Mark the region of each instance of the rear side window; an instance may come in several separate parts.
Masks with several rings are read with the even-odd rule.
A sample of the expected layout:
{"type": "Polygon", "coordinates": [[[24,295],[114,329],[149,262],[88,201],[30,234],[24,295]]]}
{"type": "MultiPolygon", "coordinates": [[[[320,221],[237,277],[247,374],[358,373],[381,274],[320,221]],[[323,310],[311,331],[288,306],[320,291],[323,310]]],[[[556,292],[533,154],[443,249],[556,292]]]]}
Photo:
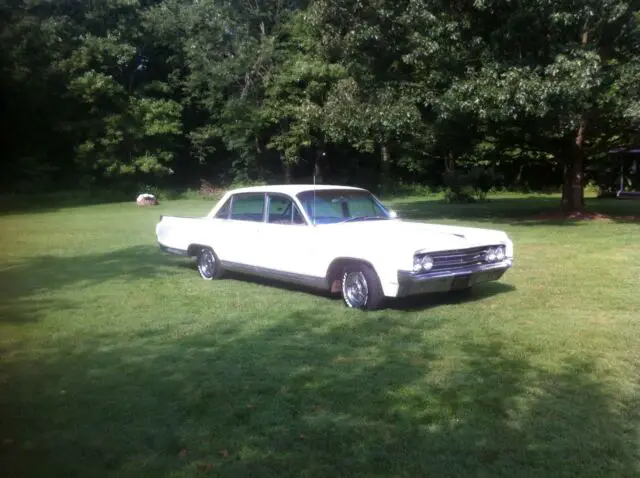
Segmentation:
{"type": "Polygon", "coordinates": [[[264,194],[241,194],[234,197],[231,206],[231,210],[230,219],[235,220],[259,222],[263,222],[265,199],[264,194]]]}

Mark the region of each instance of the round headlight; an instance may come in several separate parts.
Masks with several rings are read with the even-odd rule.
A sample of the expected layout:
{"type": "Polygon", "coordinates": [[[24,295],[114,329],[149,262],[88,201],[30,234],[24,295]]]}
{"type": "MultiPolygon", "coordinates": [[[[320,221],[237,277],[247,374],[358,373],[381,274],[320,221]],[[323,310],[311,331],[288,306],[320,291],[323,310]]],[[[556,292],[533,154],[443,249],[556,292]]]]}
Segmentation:
{"type": "Polygon", "coordinates": [[[486,255],[486,259],[488,262],[492,262],[496,260],[496,254],[497,250],[494,248],[490,248],[489,250],[488,248],[486,255]]]}
{"type": "Polygon", "coordinates": [[[505,248],[502,246],[501,246],[496,249],[496,260],[500,261],[504,260],[505,256],[505,248]]]}
{"type": "Polygon", "coordinates": [[[419,272],[421,269],[422,271],[422,266],[421,262],[418,261],[413,263],[413,271],[415,272],[419,272]]]}
{"type": "Polygon", "coordinates": [[[433,267],[433,260],[430,256],[426,255],[422,258],[421,264],[422,262],[422,268],[426,271],[430,271],[433,267]]]}

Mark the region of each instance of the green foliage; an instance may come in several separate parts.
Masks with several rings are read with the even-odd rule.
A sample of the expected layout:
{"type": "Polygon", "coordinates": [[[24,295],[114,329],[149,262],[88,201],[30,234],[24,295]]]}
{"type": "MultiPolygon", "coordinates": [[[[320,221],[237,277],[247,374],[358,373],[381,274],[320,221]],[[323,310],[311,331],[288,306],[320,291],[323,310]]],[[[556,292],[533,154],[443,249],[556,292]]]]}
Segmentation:
{"type": "Polygon", "coordinates": [[[78,159],[85,163],[87,167],[101,170],[106,176],[115,175],[132,174],[136,172],[162,174],[171,173],[169,165],[173,158],[172,152],[166,150],[161,140],[170,141],[172,137],[181,133],[180,114],[180,104],[171,100],[131,97],[124,113],[116,113],[103,118],[101,122],[93,126],[95,139],[84,141],[78,148],[78,159]]]}
{"type": "Polygon", "coordinates": [[[438,187],[453,180],[444,174],[459,168],[492,168],[504,176],[504,186],[515,188],[554,187],[606,168],[608,149],[637,142],[640,123],[640,38],[638,4],[621,0],[549,1],[545,0],[453,2],[316,0],[307,3],[278,0],[224,2],[175,0],[99,0],[94,2],[18,0],[0,5],[0,38],[2,42],[0,84],[6,92],[7,115],[1,120],[9,163],[1,187],[22,190],[115,180],[152,179],[190,188],[202,177],[218,182],[307,178],[321,167],[325,180],[373,183],[390,190],[390,182],[423,182],[438,187]]]}
{"type": "Polygon", "coordinates": [[[318,145],[324,141],[322,125],[325,103],[330,88],[346,74],[344,67],[336,63],[329,63],[327,59],[317,53],[315,45],[319,38],[315,31],[311,29],[305,18],[305,12],[296,12],[290,16],[288,21],[282,28],[283,40],[277,50],[278,65],[264,78],[265,95],[259,115],[274,132],[267,144],[267,148],[279,151],[287,164],[297,164],[303,151],[318,145]]]}
{"type": "Polygon", "coordinates": [[[98,33],[85,31],[78,37],[76,49],[59,66],[72,76],[68,92],[85,110],[86,118],[77,124],[83,138],[77,149],[78,159],[83,168],[108,176],[130,175],[136,173],[166,174],[171,172],[170,164],[174,158],[170,146],[175,137],[182,133],[180,103],[174,99],[160,96],[171,90],[167,84],[157,80],[145,83],[147,64],[144,58],[146,33],[135,27],[141,23],[144,9],[137,1],[120,1],[103,5],[98,11],[91,11],[95,20],[105,18],[105,28],[98,29],[98,33]],[[153,92],[144,94],[145,86],[153,92]],[[118,12],[116,21],[110,18],[118,12]]]}

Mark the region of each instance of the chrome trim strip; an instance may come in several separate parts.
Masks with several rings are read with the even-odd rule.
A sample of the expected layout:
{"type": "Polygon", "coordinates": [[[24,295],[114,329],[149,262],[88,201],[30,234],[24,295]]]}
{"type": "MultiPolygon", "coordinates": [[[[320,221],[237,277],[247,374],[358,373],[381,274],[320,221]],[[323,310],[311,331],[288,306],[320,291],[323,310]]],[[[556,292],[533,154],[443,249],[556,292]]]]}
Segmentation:
{"type": "Polygon", "coordinates": [[[494,264],[486,262],[485,255],[489,249],[497,247],[506,247],[503,245],[487,245],[483,246],[478,246],[461,249],[456,249],[432,252],[419,253],[415,253],[414,257],[430,256],[433,261],[433,266],[429,273],[434,274],[438,272],[457,272],[464,273],[465,270],[485,265],[489,265],[494,264]]]}
{"type": "Polygon", "coordinates": [[[183,256],[188,256],[188,252],[185,250],[174,248],[169,247],[164,245],[160,243],[158,243],[158,245],[161,251],[167,253],[183,256]]]}
{"type": "Polygon", "coordinates": [[[265,268],[233,262],[225,261],[221,261],[222,267],[231,271],[243,274],[255,276],[299,285],[317,289],[328,289],[329,287],[325,277],[320,277],[310,276],[265,268]]]}
{"type": "Polygon", "coordinates": [[[482,246],[477,246],[459,249],[447,249],[439,251],[432,251],[428,249],[421,249],[416,251],[413,255],[422,255],[426,254],[434,258],[442,256],[455,255],[459,255],[470,254],[474,252],[479,253],[483,252],[490,248],[500,247],[498,246],[506,247],[506,245],[501,243],[496,244],[489,244],[482,246]]]}
{"type": "Polygon", "coordinates": [[[478,265],[461,269],[430,272],[416,273],[409,271],[402,270],[398,271],[398,277],[399,283],[404,282],[420,282],[445,278],[452,278],[460,275],[464,275],[503,269],[507,270],[512,267],[513,263],[512,259],[507,259],[502,262],[478,265]]]}
{"type": "Polygon", "coordinates": [[[498,263],[477,265],[453,272],[447,271],[442,271],[426,273],[414,273],[410,271],[398,270],[398,288],[397,297],[406,297],[412,295],[433,293],[436,292],[446,292],[459,289],[460,287],[464,288],[491,281],[499,280],[512,265],[512,258],[498,263]],[[462,278],[463,282],[468,281],[460,286],[456,284],[456,278],[462,278]]]}

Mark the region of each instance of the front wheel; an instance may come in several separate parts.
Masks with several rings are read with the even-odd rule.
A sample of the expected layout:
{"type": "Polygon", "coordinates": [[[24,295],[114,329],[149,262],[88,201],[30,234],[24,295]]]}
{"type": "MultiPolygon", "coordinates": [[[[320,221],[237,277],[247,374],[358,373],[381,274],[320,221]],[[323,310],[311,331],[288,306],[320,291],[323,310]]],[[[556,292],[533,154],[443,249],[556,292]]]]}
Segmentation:
{"type": "Polygon", "coordinates": [[[201,248],[197,254],[197,267],[201,277],[206,280],[212,280],[221,276],[223,272],[218,258],[214,251],[209,248],[201,248]]]}
{"type": "Polygon", "coordinates": [[[373,268],[365,264],[357,264],[345,268],[343,273],[342,282],[342,297],[347,307],[368,310],[374,310],[380,308],[384,301],[384,296],[379,278],[373,268]]]}

